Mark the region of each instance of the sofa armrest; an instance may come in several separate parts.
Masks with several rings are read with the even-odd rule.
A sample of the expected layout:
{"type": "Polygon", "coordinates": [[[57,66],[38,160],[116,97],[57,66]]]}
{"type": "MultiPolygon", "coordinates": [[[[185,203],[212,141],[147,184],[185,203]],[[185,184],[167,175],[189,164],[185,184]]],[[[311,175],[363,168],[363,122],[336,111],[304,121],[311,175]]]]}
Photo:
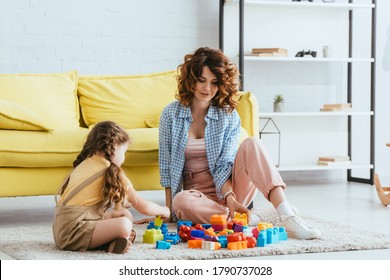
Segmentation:
{"type": "Polygon", "coordinates": [[[254,137],[259,137],[259,118],[258,105],[256,97],[250,92],[238,92],[239,96],[239,104],[236,109],[241,119],[241,124],[243,128],[245,128],[249,136],[254,137]]]}

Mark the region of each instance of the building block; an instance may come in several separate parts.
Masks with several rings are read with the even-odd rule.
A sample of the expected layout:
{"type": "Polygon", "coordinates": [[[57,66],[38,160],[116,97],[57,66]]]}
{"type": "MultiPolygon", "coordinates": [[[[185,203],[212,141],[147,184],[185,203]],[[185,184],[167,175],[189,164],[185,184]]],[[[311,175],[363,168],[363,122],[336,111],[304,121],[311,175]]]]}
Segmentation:
{"type": "Polygon", "coordinates": [[[215,231],[221,231],[227,227],[227,219],[226,215],[212,215],[210,219],[210,223],[212,227],[213,227],[215,231]]]}
{"type": "Polygon", "coordinates": [[[228,243],[235,242],[243,241],[244,239],[244,237],[242,233],[240,232],[238,233],[234,233],[227,236],[228,243]]]}
{"type": "Polygon", "coordinates": [[[257,227],[256,227],[252,229],[252,233],[253,237],[255,237],[257,239],[259,235],[260,231],[257,227]]]}
{"type": "Polygon", "coordinates": [[[190,227],[186,225],[181,225],[178,233],[181,239],[185,242],[187,242],[190,238],[191,236],[190,235],[191,227],[190,227]]]}
{"type": "Polygon", "coordinates": [[[282,241],[286,241],[288,238],[288,234],[285,229],[284,227],[279,227],[279,240],[282,241]]]}
{"type": "Polygon", "coordinates": [[[278,228],[269,228],[266,230],[267,234],[267,244],[274,244],[279,242],[279,232],[278,228]]]}
{"type": "Polygon", "coordinates": [[[233,223],[240,224],[244,225],[242,226],[246,226],[248,225],[248,221],[246,213],[236,213],[234,214],[233,223]]]}
{"type": "Polygon", "coordinates": [[[205,234],[206,233],[202,230],[192,229],[190,232],[190,237],[193,238],[193,237],[198,238],[204,238],[205,234]]]}
{"type": "Polygon", "coordinates": [[[218,238],[218,242],[220,243],[222,248],[227,248],[228,240],[227,241],[227,236],[219,236],[218,238]]]}
{"type": "Polygon", "coordinates": [[[177,223],[177,231],[179,231],[181,226],[181,225],[185,225],[191,227],[192,227],[192,221],[186,220],[179,220],[177,223]]]}
{"type": "Polygon", "coordinates": [[[254,237],[250,236],[247,236],[246,239],[247,243],[247,247],[249,248],[253,248],[256,247],[257,241],[254,237]]]}
{"type": "Polygon", "coordinates": [[[240,250],[249,248],[247,246],[247,241],[245,240],[243,241],[234,242],[230,242],[227,244],[227,248],[230,250],[240,250]]]}
{"type": "Polygon", "coordinates": [[[202,248],[202,244],[203,240],[202,239],[198,239],[196,240],[188,240],[188,248],[193,248],[195,249],[200,248],[198,249],[202,248]]]}
{"type": "Polygon", "coordinates": [[[221,244],[219,242],[215,242],[203,240],[201,249],[206,250],[219,250],[221,248],[221,244]]]}
{"type": "Polygon", "coordinates": [[[274,227],[273,226],[273,224],[271,223],[260,222],[259,224],[258,222],[257,229],[258,227],[259,231],[264,230],[270,228],[274,227]]]}
{"type": "Polygon", "coordinates": [[[163,233],[162,235],[161,230],[157,229],[147,229],[144,234],[143,237],[143,242],[146,243],[150,243],[152,244],[159,240],[163,240],[164,238],[163,233]]]}
{"type": "Polygon", "coordinates": [[[164,235],[164,241],[166,241],[174,245],[177,245],[178,244],[180,240],[180,235],[179,237],[178,233],[174,232],[169,232],[165,234],[164,235]]]}
{"type": "Polygon", "coordinates": [[[167,242],[168,241],[158,240],[156,243],[156,249],[164,250],[166,249],[170,249],[171,247],[171,243],[167,242]]]}
{"type": "Polygon", "coordinates": [[[161,216],[156,216],[155,220],[154,221],[154,225],[158,227],[162,227],[161,226],[163,223],[163,218],[162,220],[161,216]]]}
{"type": "Polygon", "coordinates": [[[267,244],[267,235],[266,230],[262,230],[262,231],[258,233],[257,242],[257,247],[265,247],[267,244]]]}
{"type": "Polygon", "coordinates": [[[210,228],[211,228],[211,224],[201,224],[204,229],[206,230],[210,228]]]}

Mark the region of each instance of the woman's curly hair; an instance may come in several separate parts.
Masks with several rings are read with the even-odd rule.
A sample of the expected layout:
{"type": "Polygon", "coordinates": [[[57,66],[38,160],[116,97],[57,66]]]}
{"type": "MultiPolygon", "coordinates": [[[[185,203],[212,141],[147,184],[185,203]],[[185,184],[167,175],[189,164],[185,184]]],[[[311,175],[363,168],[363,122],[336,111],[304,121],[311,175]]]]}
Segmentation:
{"type": "Polygon", "coordinates": [[[111,121],[103,121],[94,126],[88,135],[82,150],[73,163],[74,167],[78,166],[81,162],[99,152],[101,152],[110,163],[110,165],[105,173],[103,189],[102,188],[104,202],[106,200],[105,208],[106,210],[113,205],[120,203],[124,206],[126,194],[126,186],[121,176],[122,172],[121,168],[115,164],[112,160],[115,154],[115,146],[125,144],[131,141],[127,133],[117,124],[111,121]]]}
{"type": "Polygon", "coordinates": [[[177,79],[178,83],[178,92],[175,97],[185,106],[189,106],[193,100],[197,82],[202,73],[204,67],[207,66],[216,77],[218,81],[218,90],[212,101],[211,105],[221,108],[226,108],[230,111],[237,107],[238,102],[233,99],[234,94],[236,94],[238,89],[238,70],[235,64],[231,63],[227,57],[219,50],[206,47],[201,47],[192,54],[185,55],[184,59],[184,63],[178,66],[178,75],[177,79]]]}

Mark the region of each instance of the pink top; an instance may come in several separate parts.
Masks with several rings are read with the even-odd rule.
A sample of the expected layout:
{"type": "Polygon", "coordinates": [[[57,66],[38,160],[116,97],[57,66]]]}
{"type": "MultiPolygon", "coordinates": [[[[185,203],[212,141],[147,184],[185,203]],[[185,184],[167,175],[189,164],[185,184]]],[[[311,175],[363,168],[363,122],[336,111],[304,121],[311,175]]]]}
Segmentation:
{"type": "Polygon", "coordinates": [[[185,158],[184,171],[186,172],[190,172],[192,173],[201,171],[209,169],[208,168],[208,163],[207,159],[206,150],[205,140],[204,138],[196,139],[192,138],[189,138],[188,141],[187,146],[185,150],[185,158]]]}

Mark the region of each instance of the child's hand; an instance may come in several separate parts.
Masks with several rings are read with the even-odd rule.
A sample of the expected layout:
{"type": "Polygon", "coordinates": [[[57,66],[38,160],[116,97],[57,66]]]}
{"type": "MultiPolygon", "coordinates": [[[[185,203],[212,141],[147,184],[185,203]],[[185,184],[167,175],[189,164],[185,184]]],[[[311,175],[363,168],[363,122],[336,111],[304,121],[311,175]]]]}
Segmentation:
{"type": "Polygon", "coordinates": [[[171,221],[170,209],[166,206],[161,207],[163,208],[163,212],[161,216],[164,220],[168,220],[169,218],[171,221]]]}

